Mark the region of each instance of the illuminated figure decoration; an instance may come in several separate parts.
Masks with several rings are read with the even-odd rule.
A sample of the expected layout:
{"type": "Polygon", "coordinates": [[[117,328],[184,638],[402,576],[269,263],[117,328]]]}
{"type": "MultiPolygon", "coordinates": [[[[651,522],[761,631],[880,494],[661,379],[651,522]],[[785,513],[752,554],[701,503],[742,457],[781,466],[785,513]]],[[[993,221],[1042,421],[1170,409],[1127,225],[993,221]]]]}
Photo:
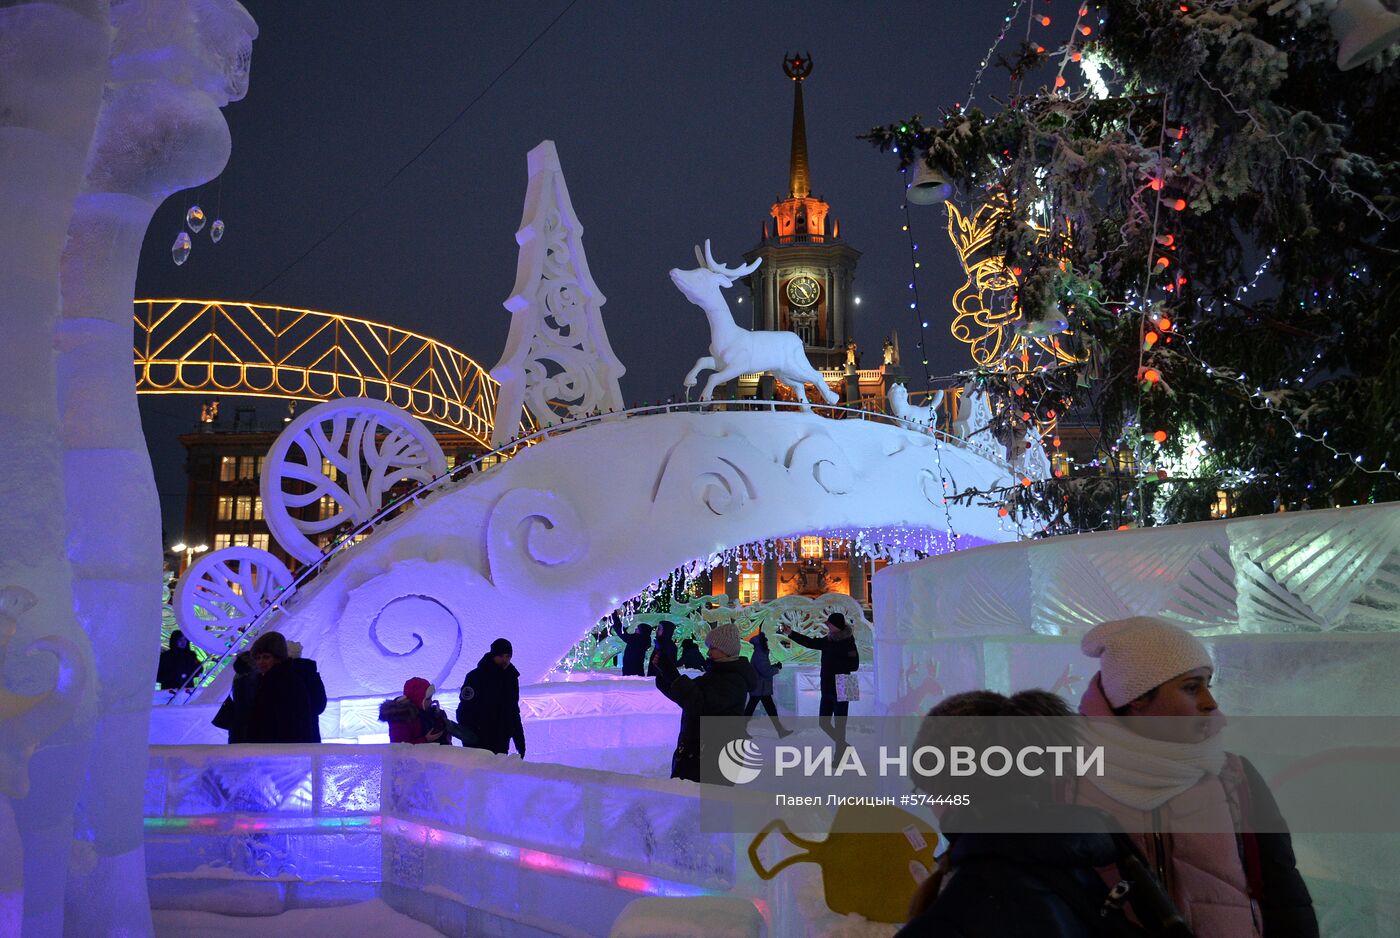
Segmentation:
{"type": "MultiPolygon", "coordinates": [[[[489,447],[499,385],[477,362],[450,346],[406,330],[360,318],[310,310],[211,300],[148,299],[136,301],[134,356],[138,394],[218,394],[323,401],[352,397],[374,398],[403,408],[417,418],[460,431],[480,446],[489,447]]],[[[534,418],[523,412],[507,435],[534,430],[534,418]]]]}
{"type": "Polygon", "coordinates": [[[611,349],[602,321],[601,308],[606,301],[591,276],[582,244],[583,227],[573,209],[554,143],[545,140],[527,154],[529,179],[522,224],[515,237],[520,246],[514,290],[504,304],[513,316],[504,354],[490,374],[501,383],[491,447],[502,446],[514,436],[525,406],[544,427],[597,412],[625,410],[619,382],[626,370],[611,349]]]}
{"type": "MultiPolygon", "coordinates": [[[[1061,344],[1058,333],[1070,334],[1063,319],[1050,324],[1048,319],[1026,322],[1015,296],[1018,280],[1015,271],[1007,267],[1004,256],[994,252],[993,239],[998,226],[1011,210],[1007,197],[998,192],[968,216],[948,201],[948,233],[968,279],[953,295],[955,314],[951,329],[954,338],[970,346],[970,353],[975,366],[1023,374],[1034,369],[1033,358],[1069,364],[1082,360],[1061,344]]],[[[1044,235],[1044,228],[1032,222],[1032,227],[1044,235]]]]}

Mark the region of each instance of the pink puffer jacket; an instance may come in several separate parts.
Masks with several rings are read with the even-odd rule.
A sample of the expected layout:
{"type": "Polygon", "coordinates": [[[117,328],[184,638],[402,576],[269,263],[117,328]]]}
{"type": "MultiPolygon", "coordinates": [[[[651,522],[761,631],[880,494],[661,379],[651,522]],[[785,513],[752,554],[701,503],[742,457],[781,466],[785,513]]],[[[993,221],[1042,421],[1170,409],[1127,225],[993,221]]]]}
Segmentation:
{"type": "MultiPolygon", "coordinates": [[[[1151,812],[1121,804],[1094,786],[1091,779],[1080,780],[1073,793],[1075,802],[1094,807],[1116,817],[1140,847],[1149,864],[1165,882],[1165,886],[1197,938],[1259,938],[1262,930],[1259,913],[1250,896],[1239,838],[1234,833],[1194,833],[1200,830],[1227,831],[1235,828],[1240,801],[1238,786],[1244,785],[1243,769],[1237,756],[1229,755],[1221,775],[1205,775],[1198,783],[1151,812]]],[[[1096,674],[1079,705],[1084,716],[1112,716],[1112,710],[1096,674]]],[[[1110,886],[1120,878],[1115,866],[1102,870],[1110,886]]]]}

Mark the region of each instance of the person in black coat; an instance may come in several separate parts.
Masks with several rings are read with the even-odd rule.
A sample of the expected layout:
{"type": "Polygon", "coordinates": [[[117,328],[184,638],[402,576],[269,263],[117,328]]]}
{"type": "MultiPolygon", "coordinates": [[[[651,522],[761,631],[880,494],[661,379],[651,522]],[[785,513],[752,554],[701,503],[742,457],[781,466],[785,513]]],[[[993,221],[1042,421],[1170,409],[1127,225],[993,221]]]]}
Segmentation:
{"type": "Polygon", "coordinates": [[[779,738],[790,735],[791,731],[782,726],[778,718],[778,712],[773,699],[774,688],[773,684],[776,673],[782,668],[782,664],[771,662],[768,639],[761,629],[748,639],[752,646],[751,664],[755,671],[758,679],[758,685],[749,698],[745,711],[745,716],[752,716],[761,702],[771,720],[779,738]]]}
{"type": "MultiPolygon", "coordinates": [[[[654,645],[656,653],[674,663],[678,658],[678,651],[674,636],[676,624],[670,621],[662,621],[658,627],[654,645]]],[[[647,670],[647,676],[656,677],[658,672],[655,665],[649,663],[647,670]]]]}
{"type": "Polygon", "coordinates": [[[827,633],[824,638],[812,638],[794,631],[787,625],[780,627],[780,632],[799,644],[821,652],[819,718],[822,729],[840,746],[846,746],[845,731],[850,702],[837,700],[836,675],[856,673],[861,665],[852,627],[846,623],[842,613],[832,612],[825,621],[827,633]]]}
{"type": "Polygon", "coordinates": [[[739,633],[731,623],[712,627],[705,640],[710,658],[710,669],[697,678],[679,675],[675,662],[653,653],[652,660],[658,670],[655,686],[667,697],[681,707],[681,720],[676,749],[673,754],[671,776],[697,782],[701,781],[701,718],[716,716],[744,717],[744,707],[750,693],[757,688],[758,678],[748,661],[740,656],[739,633]]]}
{"type": "Polygon", "coordinates": [[[624,631],[618,616],[612,624],[613,631],[625,644],[622,660],[622,675],[627,676],[645,676],[647,655],[652,645],[652,626],[648,624],[639,625],[635,632],[629,634],[624,631]]]}
{"type": "Polygon", "coordinates": [[[233,662],[234,677],[230,693],[211,722],[217,727],[227,731],[229,745],[247,742],[253,700],[257,689],[258,675],[253,666],[250,651],[239,652],[233,662]]]}
{"type": "Polygon", "coordinates": [[[680,651],[679,667],[687,669],[703,671],[707,670],[707,662],[700,652],[698,646],[693,638],[686,638],[681,642],[680,651]]]}
{"type": "Polygon", "coordinates": [[[506,638],[497,638],[466,678],[456,713],[457,723],[461,729],[465,746],[487,750],[499,754],[508,754],[512,741],[521,759],[525,756],[526,747],[519,707],[519,672],[511,663],[514,647],[506,638]]]}
{"type": "Polygon", "coordinates": [[[250,650],[258,677],[249,717],[247,743],[320,743],[319,715],[326,707],[326,693],[314,660],[291,657],[287,641],[280,632],[266,632],[257,639],[250,650]]]}
{"type": "Polygon", "coordinates": [[[160,689],[178,689],[186,685],[201,667],[197,655],[190,647],[190,643],[181,630],[177,629],[171,632],[168,648],[160,653],[158,666],[157,681],[160,689]]]}

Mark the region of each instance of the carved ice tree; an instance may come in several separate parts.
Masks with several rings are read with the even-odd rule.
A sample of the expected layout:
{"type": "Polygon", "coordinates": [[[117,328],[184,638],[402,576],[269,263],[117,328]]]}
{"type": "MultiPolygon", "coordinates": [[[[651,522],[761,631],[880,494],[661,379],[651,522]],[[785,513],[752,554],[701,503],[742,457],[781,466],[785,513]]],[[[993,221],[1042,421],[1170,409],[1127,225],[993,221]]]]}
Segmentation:
{"type": "Polygon", "coordinates": [[[446,458],[436,440],[421,422],[393,405],[365,398],[348,398],[319,404],[294,419],[277,438],[269,452],[261,478],[261,492],[266,521],[273,536],[286,551],[303,562],[315,562],[323,551],[313,538],[347,524],[357,525],[371,519],[383,506],[390,489],[402,482],[426,483],[448,471],[446,458]],[[310,518],[301,517],[300,509],[317,504],[310,518]]]}
{"type": "Polygon", "coordinates": [[[591,277],[582,244],[583,228],[573,210],[554,142],[545,140],[528,154],[529,179],[522,224],[515,237],[520,246],[515,287],[504,304],[513,316],[504,356],[490,373],[500,384],[492,441],[497,447],[509,441],[520,422],[523,407],[528,407],[541,427],[596,412],[625,409],[618,381],[626,371],[610,348],[601,317],[601,307],[606,301],[591,277]]]}
{"type": "Polygon", "coordinates": [[[269,552],[248,546],[234,546],[203,555],[179,580],[173,602],[177,621],[186,638],[212,655],[219,656],[226,651],[242,629],[285,589],[291,585],[293,577],[281,560],[269,552]]]}

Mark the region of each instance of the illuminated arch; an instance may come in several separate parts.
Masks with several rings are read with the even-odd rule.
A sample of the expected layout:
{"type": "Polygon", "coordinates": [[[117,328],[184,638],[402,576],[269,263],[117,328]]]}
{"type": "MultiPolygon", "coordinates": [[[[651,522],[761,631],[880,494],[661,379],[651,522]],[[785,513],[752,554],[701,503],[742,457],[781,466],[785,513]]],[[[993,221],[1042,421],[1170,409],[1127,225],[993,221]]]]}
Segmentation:
{"type": "MultiPolygon", "coordinates": [[[[489,449],[498,385],[480,364],[452,347],[416,333],[361,318],[303,309],[217,300],[145,299],[134,302],[134,358],[137,394],[218,394],[316,401],[362,396],[392,403],[425,421],[458,431],[489,449]]],[[[534,422],[527,414],[521,424],[522,433],[533,429],[534,422]]]]}

